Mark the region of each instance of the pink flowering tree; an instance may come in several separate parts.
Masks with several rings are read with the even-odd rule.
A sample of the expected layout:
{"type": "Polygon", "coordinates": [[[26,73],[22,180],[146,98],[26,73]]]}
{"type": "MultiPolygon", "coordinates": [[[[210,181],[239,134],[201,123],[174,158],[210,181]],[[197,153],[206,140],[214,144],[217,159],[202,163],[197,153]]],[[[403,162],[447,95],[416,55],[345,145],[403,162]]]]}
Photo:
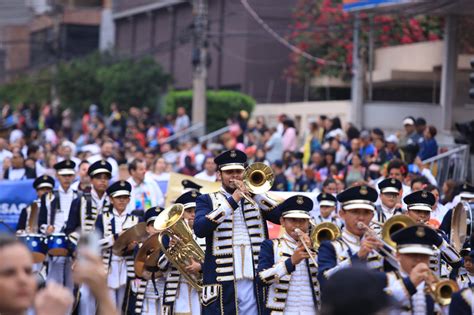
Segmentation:
{"type": "MultiPolygon", "coordinates": [[[[302,82],[305,78],[323,75],[345,79],[349,79],[352,63],[353,37],[353,23],[355,15],[342,11],[342,0],[298,0],[293,15],[293,21],[290,27],[289,41],[303,51],[320,58],[337,63],[337,66],[331,63],[311,61],[296,53],[292,53],[290,57],[291,63],[285,73],[288,78],[302,82]]],[[[442,39],[443,23],[440,17],[420,16],[414,16],[408,17],[399,15],[395,16],[387,15],[374,15],[372,20],[375,48],[427,41],[433,41],[442,39]]],[[[367,14],[361,13],[361,52],[366,58],[368,49],[368,43],[371,21],[367,14]]]]}

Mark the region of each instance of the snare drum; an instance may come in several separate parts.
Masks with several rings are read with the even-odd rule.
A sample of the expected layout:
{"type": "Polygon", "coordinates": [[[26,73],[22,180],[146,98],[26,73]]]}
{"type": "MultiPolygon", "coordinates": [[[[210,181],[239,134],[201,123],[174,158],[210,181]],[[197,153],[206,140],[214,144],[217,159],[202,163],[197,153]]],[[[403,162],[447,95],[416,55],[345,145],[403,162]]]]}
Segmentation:
{"type": "Polygon", "coordinates": [[[66,234],[62,233],[54,233],[50,235],[49,234],[47,243],[48,245],[48,254],[51,256],[69,256],[68,243],[69,243],[66,234]]]}
{"type": "Polygon", "coordinates": [[[46,240],[44,236],[40,234],[21,234],[23,235],[18,235],[18,239],[22,241],[29,249],[32,252],[34,263],[41,263],[45,260],[48,249],[46,240]]]}

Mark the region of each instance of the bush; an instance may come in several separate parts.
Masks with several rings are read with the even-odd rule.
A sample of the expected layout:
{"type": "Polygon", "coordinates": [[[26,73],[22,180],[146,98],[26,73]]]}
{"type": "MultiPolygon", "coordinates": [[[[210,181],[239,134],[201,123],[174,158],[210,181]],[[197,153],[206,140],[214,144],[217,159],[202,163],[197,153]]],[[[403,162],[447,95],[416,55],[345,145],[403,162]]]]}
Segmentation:
{"type": "Polygon", "coordinates": [[[49,70],[44,70],[35,74],[27,76],[27,75],[20,76],[10,82],[0,86],[0,103],[10,103],[13,105],[24,103],[35,103],[39,104],[50,101],[51,83],[51,75],[49,70]]]}
{"type": "MultiPolygon", "coordinates": [[[[229,118],[238,114],[240,110],[246,110],[250,114],[253,110],[255,106],[255,100],[249,96],[239,92],[221,90],[223,91],[207,91],[207,131],[210,132],[226,126],[226,120],[229,118]]],[[[165,112],[168,114],[175,114],[178,107],[184,107],[189,115],[191,117],[192,109],[192,100],[193,94],[191,90],[186,90],[184,91],[172,91],[167,94],[165,102],[165,112]]]]}

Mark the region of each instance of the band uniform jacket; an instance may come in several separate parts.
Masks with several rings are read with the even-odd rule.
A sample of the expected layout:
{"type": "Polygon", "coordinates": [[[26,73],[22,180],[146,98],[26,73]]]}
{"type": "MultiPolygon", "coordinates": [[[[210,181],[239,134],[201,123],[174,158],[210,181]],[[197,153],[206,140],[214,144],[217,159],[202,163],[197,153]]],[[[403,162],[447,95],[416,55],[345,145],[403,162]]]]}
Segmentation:
{"type": "MultiPolygon", "coordinates": [[[[43,195],[41,199],[40,214],[39,212],[38,226],[39,230],[44,234],[48,225],[54,226],[57,211],[61,211],[60,206],[60,199],[58,190],[54,190],[53,192],[43,195]]],[[[73,190],[73,200],[79,197],[82,193],[73,190]]],[[[58,233],[63,231],[65,227],[64,225],[63,230],[59,231],[54,231],[58,233]]],[[[66,217],[65,226],[68,219],[66,217]]]]}
{"type": "Polygon", "coordinates": [[[66,225],[65,232],[68,236],[70,241],[76,245],[79,237],[79,232],[89,232],[94,230],[98,215],[105,211],[111,211],[112,206],[108,197],[106,196],[100,205],[97,205],[90,192],[86,192],[77,198],[73,200],[70,211],[68,220],[66,225]]]}
{"type": "MultiPolygon", "coordinates": [[[[289,292],[290,288],[301,294],[306,290],[311,292],[312,300],[312,305],[304,305],[308,307],[314,306],[314,313],[319,309],[320,296],[319,283],[317,279],[317,267],[309,258],[302,261],[297,265],[302,265],[306,272],[301,275],[306,281],[301,282],[300,278],[298,282],[292,282],[292,277],[297,267],[292,264],[291,257],[295,249],[289,246],[288,242],[284,237],[290,237],[286,235],[281,238],[272,240],[266,240],[262,243],[262,247],[260,253],[258,269],[259,282],[264,287],[263,292],[264,292],[261,303],[264,314],[275,315],[284,313],[285,309],[289,306],[297,308],[302,301],[288,301],[289,292]],[[293,302],[296,305],[288,305],[293,302]]],[[[313,252],[313,257],[317,254],[313,252]]]]}
{"type": "Polygon", "coordinates": [[[452,295],[452,299],[449,308],[449,315],[469,315],[474,314],[474,286],[472,284],[467,288],[465,288],[457,292],[452,295]]]}
{"type": "Polygon", "coordinates": [[[425,314],[430,315],[443,313],[443,307],[437,304],[429,294],[425,292],[425,283],[423,282],[417,287],[410,281],[409,276],[404,274],[399,271],[393,271],[393,272],[386,273],[387,288],[385,289],[388,295],[392,296],[399,305],[399,315],[412,315],[425,314]]]}
{"type": "MultiPolygon", "coordinates": [[[[132,227],[140,222],[140,218],[131,214],[127,213],[124,221],[121,227],[121,231],[117,231],[115,221],[114,208],[110,211],[105,211],[99,215],[96,221],[96,229],[103,238],[98,242],[102,250],[102,258],[105,269],[110,276],[115,277],[119,277],[116,275],[110,275],[110,268],[112,261],[112,248],[115,242],[121,233],[132,227]]],[[[128,306],[125,302],[129,301],[131,292],[130,281],[135,278],[134,263],[134,253],[130,252],[124,256],[126,264],[127,280],[127,285],[126,294],[124,300],[124,305],[117,306],[126,312],[128,312],[128,306]]]]}
{"type": "MultiPolygon", "coordinates": [[[[181,287],[182,282],[185,282],[190,290],[195,290],[187,280],[183,277],[178,269],[172,264],[169,261],[164,252],[160,257],[158,264],[159,270],[164,273],[164,284],[162,308],[162,315],[168,315],[175,314],[175,303],[188,303],[191,311],[192,309],[190,304],[191,300],[185,301],[181,299],[179,294],[181,287]]],[[[206,246],[205,239],[194,236],[195,241],[200,247],[204,252],[206,246]]],[[[163,244],[165,248],[169,248],[169,237],[165,235],[163,238],[163,244]]],[[[200,277],[202,277],[202,268],[201,270],[200,277]]]]}
{"type": "Polygon", "coordinates": [[[340,237],[333,241],[323,241],[320,246],[318,252],[318,279],[321,285],[337,271],[355,264],[362,263],[367,264],[367,267],[374,270],[383,271],[384,259],[379,253],[373,251],[373,252],[369,254],[366,261],[360,259],[357,254],[360,248],[361,239],[355,235],[352,234],[344,228],[340,237]]]}
{"type": "Polygon", "coordinates": [[[259,300],[256,273],[261,244],[268,237],[267,220],[278,225],[281,212],[275,202],[265,194],[253,196],[258,206],[257,207],[242,198],[238,205],[232,197],[227,197],[222,190],[214,193],[201,195],[196,200],[196,214],[194,228],[196,236],[206,239],[205,261],[203,265],[203,289],[201,301],[203,306],[203,314],[237,314],[237,298],[235,289],[237,285],[234,275],[235,270],[233,253],[234,235],[234,228],[241,228],[233,224],[235,211],[241,211],[250,241],[251,250],[253,257],[253,275],[254,291],[257,304],[259,300]]]}

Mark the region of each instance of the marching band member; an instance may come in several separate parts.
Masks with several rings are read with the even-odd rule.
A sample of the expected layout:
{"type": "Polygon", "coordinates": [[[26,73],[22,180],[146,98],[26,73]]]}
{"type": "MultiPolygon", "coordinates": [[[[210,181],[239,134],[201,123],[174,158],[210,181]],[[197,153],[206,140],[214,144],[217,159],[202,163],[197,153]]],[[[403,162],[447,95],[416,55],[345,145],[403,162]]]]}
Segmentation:
{"type": "Polygon", "coordinates": [[[402,214],[402,209],[396,206],[399,204],[399,197],[402,190],[402,183],[398,180],[394,178],[388,178],[383,180],[378,184],[380,201],[380,205],[376,205],[376,215],[374,218],[380,223],[384,223],[393,216],[398,214],[402,214]]]}
{"type": "Polygon", "coordinates": [[[421,224],[408,227],[395,232],[392,236],[393,241],[397,243],[397,252],[396,256],[399,262],[399,270],[387,273],[387,286],[386,291],[402,306],[398,314],[408,315],[409,314],[435,314],[444,313],[446,310],[434,301],[431,295],[427,294],[426,290],[426,286],[431,284],[433,280],[433,275],[429,269],[429,265],[430,257],[434,254],[433,249],[435,244],[439,243],[441,237],[431,228],[421,224]]]}
{"type": "Polygon", "coordinates": [[[368,226],[373,218],[375,211],[375,206],[374,204],[377,199],[377,194],[376,190],[368,186],[363,185],[349,188],[337,195],[338,200],[342,206],[339,215],[344,222],[344,226],[341,237],[333,241],[323,241],[319,247],[318,256],[318,279],[321,284],[339,270],[350,266],[359,262],[366,262],[370,269],[377,269],[381,270],[383,267],[383,257],[375,251],[383,246],[380,242],[374,235],[364,236],[366,230],[361,228],[358,223],[361,222],[368,226]]]}
{"type": "Polygon", "coordinates": [[[261,244],[268,236],[266,220],[279,224],[279,210],[271,200],[264,194],[254,196],[254,202],[250,202],[244,198],[244,194],[250,195],[242,181],[247,157],[242,151],[232,150],[223,153],[215,158],[215,162],[219,170],[219,175],[222,181],[222,188],[219,192],[201,195],[196,201],[195,234],[199,237],[206,237],[206,250],[205,261],[203,265],[203,279],[204,285],[202,294],[203,314],[233,314],[238,312],[244,314],[258,314],[257,296],[256,298],[257,286],[255,274],[261,244]]]}
{"type": "MultiPolygon", "coordinates": [[[[439,240],[441,242],[435,244],[437,248],[430,260],[430,268],[440,277],[448,277],[450,272],[448,265],[456,271],[462,266],[462,262],[461,258],[454,248],[443,238],[444,234],[439,230],[436,231],[442,236],[439,240]]],[[[432,208],[435,203],[435,196],[431,193],[423,190],[421,191],[417,191],[405,196],[404,201],[407,206],[407,215],[413,219],[418,223],[425,224],[429,221],[432,208]]]]}
{"type": "Polygon", "coordinates": [[[79,236],[79,227],[81,232],[88,232],[95,229],[95,223],[99,214],[111,207],[110,201],[106,193],[111,177],[112,165],[106,161],[102,160],[94,163],[90,166],[87,172],[91,179],[91,185],[92,185],[90,193],[83,193],[80,197],[73,200],[71,207],[70,212],[65,231],[71,241],[76,244],[79,236]]]}
{"type": "Polygon", "coordinates": [[[470,284],[469,286],[453,294],[449,308],[449,315],[470,315],[474,314],[474,291],[473,293],[474,284],[470,284]]]}
{"type": "Polygon", "coordinates": [[[317,196],[317,200],[319,205],[320,213],[319,215],[313,218],[315,224],[319,224],[324,222],[328,222],[333,223],[341,229],[343,227],[343,223],[341,219],[337,215],[335,212],[337,204],[337,199],[331,194],[326,193],[322,192],[317,196]]]}
{"type": "Polygon", "coordinates": [[[183,193],[193,190],[200,192],[200,190],[203,186],[200,185],[190,180],[186,179],[185,179],[181,181],[181,183],[183,187],[183,193]]]}
{"type": "Polygon", "coordinates": [[[53,178],[47,175],[43,175],[36,178],[33,183],[33,186],[36,191],[37,195],[37,199],[35,200],[28,206],[21,211],[16,229],[18,231],[22,231],[24,230],[28,233],[36,233],[38,226],[38,219],[42,196],[49,193],[53,190],[55,182],[53,178]]]}
{"type": "MultiPolygon", "coordinates": [[[[165,273],[165,280],[163,302],[163,314],[187,314],[192,315],[201,313],[201,309],[199,293],[188,282],[175,267],[171,265],[164,254],[160,258],[159,265],[160,269],[165,273]]],[[[194,189],[183,194],[176,199],[175,203],[184,205],[184,210],[183,217],[186,221],[191,229],[194,227],[196,200],[201,194],[194,189]]],[[[198,275],[202,274],[202,268],[201,263],[194,261],[186,267],[187,272],[198,275]]],[[[201,248],[205,251],[205,239],[194,236],[194,238],[201,248]]],[[[164,237],[163,242],[166,247],[174,241],[164,237]]]]}
{"type": "MultiPolygon", "coordinates": [[[[134,281],[136,285],[134,294],[130,295],[129,310],[131,314],[137,315],[141,314],[146,315],[157,315],[162,314],[162,305],[164,285],[164,279],[159,274],[159,269],[157,265],[155,270],[146,272],[152,272],[151,279],[147,280],[142,278],[138,278],[134,281]]],[[[149,236],[155,235],[157,231],[153,226],[155,219],[163,210],[163,208],[157,207],[153,207],[145,211],[144,220],[146,223],[146,230],[149,236]]]]}
{"type": "MultiPolygon", "coordinates": [[[[111,177],[112,166],[106,160],[101,160],[95,162],[89,166],[87,172],[91,180],[91,188],[90,192],[85,192],[79,197],[73,200],[70,211],[69,218],[66,225],[65,232],[68,236],[69,241],[76,245],[79,239],[80,233],[86,233],[94,230],[96,221],[99,214],[111,207],[110,201],[105,191],[109,185],[109,181],[111,177]]],[[[94,299],[88,287],[84,285],[80,287],[79,308],[78,312],[82,315],[92,315],[96,313],[96,307],[94,299]]]]}
{"type": "Polygon", "coordinates": [[[99,242],[103,250],[103,260],[105,267],[108,272],[108,285],[110,294],[113,301],[119,308],[125,309],[124,300],[129,280],[135,278],[133,254],[129,254],[135,247],[134,243],[130,244],[124,257],[118,256],[112,253],[112,247],[119,234],[139,223],[139,217],[132,215],[126,211],[127,206],[130,201],[131,187],[130,183],[123,181],[117,181],[106,190],[113,208],[99,215],[96,222],[96,229],[104,238],[99,242]]]}
{"type": "MultiPolygon", "coordinates": [[[[272,240],[265,240],[262,244],[257,272],[259,276],[260,283],[266,288],[262,303],[264,314],[318,314],[320,293],[317,277],[317,267],[313,262],[301,241],[300,236],[310,249],[313,245],[307,233],[310,225],[309,221],[311,217],[309,213],[313,207],[313,201],[309,198],[301,195],[297,195],[289,198],[280,205],[282,213],[280,220],[281,225],[285,230],[285,234],[280,238],[272,240]]],[[[315,258],[315,253],[311,249],[311,253],[315,258]]]]}
{"type": "MultiPolygon", "coordinates": [[[[55,233],[63,233],[65,227],[68,219],[72,200],[78,197],[78,193],[70,187],[74,179],[75,171],[75,163],[69,160],[65,160],[54,165],[59,183],[58,190],[54,190],[51,194],[44,195],[41,199],[41,204],[39,216],[39,227],[42,232],[48,235],[55,233]]],[[[47,281],[52,280],[73,290],[73,284],[71,270],[71,258],[60,256],[49,256],[49,264],[47,281]]]]}
{"type": "Polygon", "coordinates": [[[460,252],[460,256],[462,257],[464,265],[462,269],[461,267],[457,281],[458,284],[461,289],[470,287],[474,282],[474,266],[473,262],[474,256],[474,251],[471,251],[470,248],[463,248],[460,252]]]}

